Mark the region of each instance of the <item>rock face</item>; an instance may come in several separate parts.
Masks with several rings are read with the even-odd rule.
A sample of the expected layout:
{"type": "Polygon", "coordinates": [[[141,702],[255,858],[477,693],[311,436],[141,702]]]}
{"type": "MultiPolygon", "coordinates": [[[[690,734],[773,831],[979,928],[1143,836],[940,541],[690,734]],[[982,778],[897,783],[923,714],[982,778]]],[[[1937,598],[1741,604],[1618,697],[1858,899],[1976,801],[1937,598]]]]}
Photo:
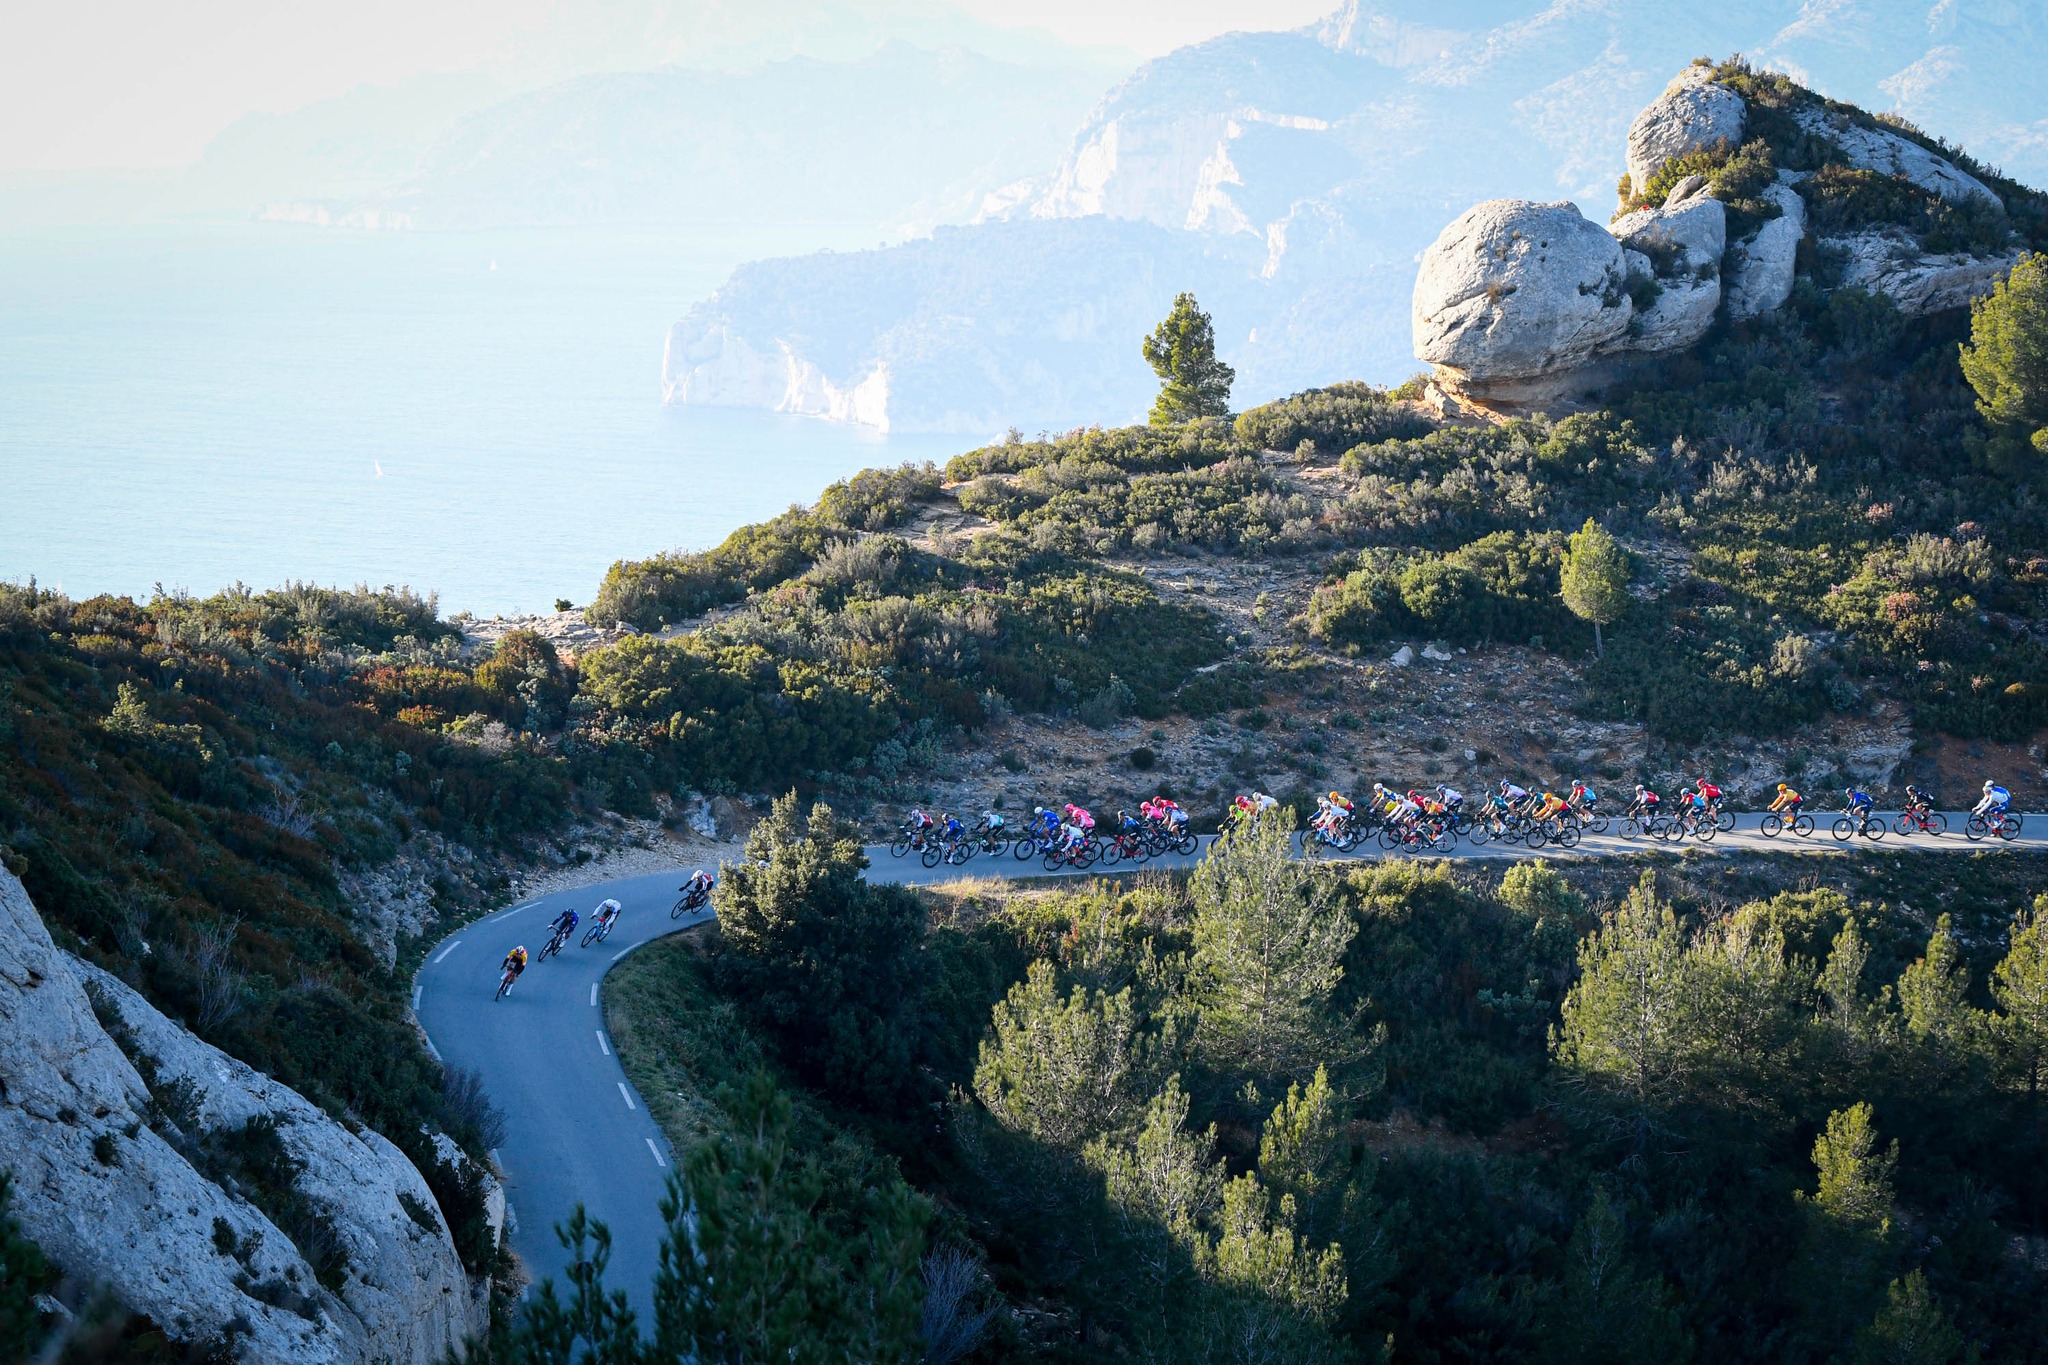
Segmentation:
{"type": "Polygon", "coordinates": [[[1877,229],[1843,237],[1822,239],[1820,246],[1846,252],[1840,283],[1888,296],[1906,314],[1921,315],[1962,307],[1989,293],[2020,257],[2018,250],[1997,257],[1926,253],[1910,235],[1895,229],[1877,229]]]}
{"type": "Polygon", "coordinates": [[[1628,255],[1645,261],[1660,289],[1655,299],[1632,318],[1627,348],[1653,353],[1678,349],[1696,343],[1712,325],[1722,296],[1721,268],[1726,245],[1726,211],[1721,203],[1703,193],[1704,181],[1696,185],[1680,184],[1664,208],[1639,210],[1618,220],[1611,230],[1628,255]]]}
{"type": "Polygon", "coordinates": [[[1620,243],[1568,203],[1539,204],[1524,200],[1493,200],[1476,206],[1453,221],[1423,255],[1413,302],[1412,322],[1416,356],[1437,366],[1458,387],[1470,389],[1490,381],[1523,379],[1582,366],[1625,335],[1631,318],[1627,267],[1620,243]]]}
{"type": "Polygon", "coordinates": [[[1731,148],[1741,144],[1746,117],[1746,104],[1736,92],[1713,82],[1710,68],[1692,65],[1673,80],[1660,97],[1642,110],[1631,124],[1627,137],[1627,170],[1635,187],[1645,187],[1668,161],[1725,143],[1731,148]]]}
{"type": "Polygon", "coordinates": [[[112,977],[57,951],[18,880],[0,868],[0,1026],[10,1045],[0,1051],[0,1148],[16,1179],[16,1217],[67,1274],[105,1284],[123,1305],[150,1314],[178,1339],[196,1342],[239,1336],[244,1359],[303,1362],[432,1362],[486,1324],[425,1182],[397,1150],[374,1132],[351,1132],[297,1095],[189,1035],[112,977]],[[303,1169],[295,1188],[323,1218],[348,1266],[338,1294],[323,1288],[302,1250],[262,1212],[200,1171],[187,1156],[211,1132],[261,1116],[274,1121],[285,1149],[303,1169]],[[120,1018],[115,1028],[173,1103],[153,1105],[150,1087],[95,1012],[86,982],[120,1018]]]}
{"type": "Polygon", "coordinates": [[[1973,200],[2002,214],[2005,205],[1990,188],[1945,158],[1894,132],[1868,126],[1824,110],[1808,107],[1796,111],[1795,118],[1803,130],[1837,144],[1850,166],[1888,176],[1898,176],[1954,205],[1973,200]]]}
{"type": "Polygon", "coordinates": [[[1754,317],[1781,307],[1790,296],[1794,283],[1797,252],[1806,230],[1806,203],[1785,180],[1786,173],[1780,172],[1780,183],[1767,187],[1763,196],[1779,208],[1779,216],[1766,222],[1730,248],[1725,263],[1726,295],[1730,317],[1738,320],[1754,317]]]}

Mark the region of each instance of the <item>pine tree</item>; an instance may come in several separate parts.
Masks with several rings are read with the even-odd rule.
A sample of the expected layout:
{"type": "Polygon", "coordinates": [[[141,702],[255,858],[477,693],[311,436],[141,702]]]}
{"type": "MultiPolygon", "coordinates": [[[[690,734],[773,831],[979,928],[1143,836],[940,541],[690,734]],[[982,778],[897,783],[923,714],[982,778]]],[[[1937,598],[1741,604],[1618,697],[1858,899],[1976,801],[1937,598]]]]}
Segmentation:
{"type": "Polygon", "coordinates": [[[1811,1199],[1815,1207],[1842,1225],[1882,1233],[1889,1229],[1893,1194],[1890,1177],[1899,1155],[1896,1140],[1885,1154],[1876,1154],[1871,1105],[1859,1102],[1848,1109],[1831,1113],[1824,1131],[1816,1138],[1812,1158],[1818,1174],[1818,1189],[1811,1199]]]}
{"type": "Polygon", "coordinates": [[[1968,1003],[1969,975],[1949,915],[1940,916],[1923,957],[1904,970],[1895,991],[1908,1035],[1923,1045],[1926,1057],[1939,1074],[1964,1064],[1980,1033],[1981,1016],[1968,1003]]]}
{"type": "Polygon", "coordinates": [[[1227,416],[1234,370],[1217,358],[1213,324],[1191,293],[1183,292],[1176,299],[1172,310],[1143,342],[1143,355],[1163,383],[1148,420],[1154,425],[1174,425],[1199,418],[1227,416]]]}
{"type": "Polygon", "coordinates": [[[2008,953],[1993,970],[1991,991],[2001,1010],[1994,1022],[2013,1070],[2023,1080],[2028,1096],[2037,1101],[2048,1086],[2048,894],[2014,918],[2008,953]]]}
{"type": "Polygon", "coordinates": [[[1303,1078],[1338,1045],[1340,1029],[1330,1015],[1330,1001],[1342,977],[1344,955],[1357,928],[1343,904],[1310,865],[1292,856],[1293,819],[1286,811],[1275,811],[1213,847],[1195,872],[1190,889],[1195,906],[1192,984],[1201,1010],[1196,1041],[1219,1068],[1265,1082],[1303,1078]]]}
{"type": "Polygon", "coordinates": [[[1978,411],[1994,429],[2001,448],[2017,452],[2029,447],[2048,454],[2048,255],[2034,254],[2022,258],[1988,296],[1972,305],[1971,342],[1960,349],[1962,371],[1978,395],[1978,411]]]}
{"type": "Polygon", "coordinates": [[[1867,1327],[1858,1333],[1847,1365],[1950,1365],[1968,1357],[1967,1343],[1936,1299],[1922,1271],[1914,1270],[1903,1279],[1889,1283],[1886,1304],[1867,1327]]]}
{"type": "Polygon", "coordinates": [[[1560,597],[1575,615],[1594,624],[1597,656],[1605,657],[1601,627],[1620,619],[1629,604],[1626,590],[1631,574],[1628,556],[1615,539],[1589,517],[1581,530],[1570,536],[1561,572],[1560,597]]]}
{"type": "Polygon", "coordinates": [[[1078,1152],[1092,1138],[1125,1134],[1135,1121],[1142,1095],[1156,1080],[1162,1044],[1158,1038],[1142,1035],[1130,988],[1113,994],[1076,987],[1064,1000],[1057,992],[1053,964],[1041,959],[992,1011],[992,1038],[983,1041],[974,1079],[976,1097],[1003,1126],[1059,1150],[1078,1152]]]}
{"type": "Polygon", "coordinates": [[[1590,1203],[1577,1222],[1565,1250],[1564,1290],[1552,1330],[1555,1347],[1553,1358],[1580,1361],[1681,1361],[1690,1356],[1692,1345],[1676,1312],[1666,1303],[1667,1292],[1655,1275],[1639,1269],[1628,1247],[1625,1224],[1607,1188],[1596,1185],[1590,1203]]]}
{"type": "Polygon", "coordinates": [[[1654,1103],[1664,1098],[1684,1077],[1689,1061],[1686,940],[1671,909],[1657,897],[1652,874],[1646,872],[1620,909],[1604,917],[1600,928],[1580,942],[1580,976],[1561,1006],[1562,1027],[1553,1034],[1553,1050],[1560,1064],[1586,1078],[1609,1082],[1638,1103],[1654,1103]]]}

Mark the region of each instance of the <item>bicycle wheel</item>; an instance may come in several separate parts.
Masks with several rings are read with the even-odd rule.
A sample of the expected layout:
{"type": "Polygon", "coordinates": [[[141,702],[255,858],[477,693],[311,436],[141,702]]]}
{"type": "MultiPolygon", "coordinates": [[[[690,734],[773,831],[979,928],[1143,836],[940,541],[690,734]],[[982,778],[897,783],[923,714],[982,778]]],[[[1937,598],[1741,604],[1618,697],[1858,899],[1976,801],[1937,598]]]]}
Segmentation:
{"type": "Polygon", "coordinates": [[[952,866],[964,865],[973,854],[975,850],[973,845],[964,841],[948,847],[945,851],[943,861],[952,866]]]}
{"type": "Polygon", "coordinates": [[[1715,823],[1719,832],[1728,832],[1734,829],[1736,822],[1736,816],[1732,811],[1724,810],[1718,810],[1716,816],[1715,823]]]}
{"type": "Polygon", "coordinates": [[[1568,849],[1577,845],[1581,837],[1580,828],[1574,823],[1565,823],[1555,832],[1555,841],[1560,847],[1568,849]]]}
{"type": "Polygon", "coordinates": [[[1541,849],[1545,844],[1547,836],[1543,828],[1539,826],[1531,826],[1523,837],[1526,846],[1532,850],[1541,849]]]}
{"type": "Polygon", "coordinates": [[[1602,815],[1594,815],[1586,823],[1586,831],[1596,835],[1605,835],[1610,827],[1609,817],[1602,815]]]}
{"type": "Polygon", "coordinates": [[[1394,852],[1402,841],[1392,826],[1382,826],[1377,834],[1376,839],[1379,846],[1385,852],[1394,852]]]}
{"type": "Polygon", "coordinates": [[[1887,828],[1881,818],[1872,818],[1864,822],[1859,832],[1865,837],[1873,841],[1881,841],[1885,834],[1887,828]]]}
{"type": "Polygon", "coordinates": [[[1019,838],[1012,848],[1012,854],[1018,861],[1027,861],[1042,851],[1036,839],[1030,835],[1019,838]]]}
{"type": "Polygon", "coordinates": [[[1125,855],[1121,842],[1116,840],[1111,840],[1102,847],[1099,857],[1100,862],[1106,867],[1114,865],[1124,859],[1125,855]]]}
{"type": "Polygon", "coordinates": [[[1644,836],[1647,832],[1646,826],[1641,820],[1633,816],[1623,817],[1620,828],[1620,834],[1622,838],[1631,840],[1644,836]]]}
{"type": "Polygon", "coordinates": [[[593,925],[583,936],[580,946],[587,948],[601,936],[599,930],[601,926],[593,925]]]}
{"type": "Polygon", "coordinates": [[[912,848],[912,842],[908,837],[900,836],[890,843],[889,850],[891,856],[900,858],[906,856],[912,848]]]}
{"type": "Polygon", "coordinates": [[[942,850],[936,845],[926,845],[920,854],[920,861],[925,868],[933,868],[937,866],[943,856],[942,850]]]}
{"type": "Polygon", "coordinates": [[[2021,821],[2016,817],[2009,814],[2002,817],[1993,831],[2000,840],[2010,840],[2016,837],[2020,831],[2021,821]]]}
{"type": "Polygon", "coordinates": [[[1776,813],[1767,813],[1763,816],[1760,826],[1760,832],[1763,837],[1774,838],[1784,830],[1784,819],[1776,813]]]}
{"type": "Polygon", "coordinates": [[[1469,841],[1476,847],[1481,846],[1490,841],[1495,835],[1490,821],[1482,820],[1473,823],[1467,834],[1469,841]]]}
{"type": "Polygon", "coordinates": [[[1945,815],[1940,812],[1929,812],[1925,818],[1925,829],[1930,835],[1939,836],[1947,833],[1947,823],[1945,815]]]}
{"type": "Polygon", "coordinates": [[[1964,832],[1966,839],[1974,842],[1980,841],[1990,832],[1988,824],[1983,816],[1973,813],[1968,819],[1965,825],[1964,832]]]}
{"type": "Polygon", "coordinates": [[[1792,826],[1793,833],[1801,837],[1811,836],[1815,829],[1815,822],[1811,816],[1801,813],[1795,817],[1792,826]]]}
{"type": "Polygon", "coordinates": [[[1854,823],[1845,815],[1837,818],[1832,827],[1831,831],[1834,838],[1839,841],[1846,842],[1853,837],[1855,830],[1854,823]]]}
{"type": "Polygon", "coordinates": [[[1059,870],[1063,860],[1061,855],[1056,850],[1048,849],[1042,854],[1041,862],[1044,872],[1054,872],[1059,870]]]}

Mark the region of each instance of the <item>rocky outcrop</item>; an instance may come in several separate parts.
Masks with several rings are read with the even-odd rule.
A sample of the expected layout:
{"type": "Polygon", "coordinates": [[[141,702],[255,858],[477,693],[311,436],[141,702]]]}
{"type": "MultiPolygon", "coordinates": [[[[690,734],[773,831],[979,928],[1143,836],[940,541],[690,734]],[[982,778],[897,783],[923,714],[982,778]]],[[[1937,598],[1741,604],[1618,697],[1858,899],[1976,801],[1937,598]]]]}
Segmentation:
{"type": "Polygon", "coordinates": [[[67,1275],[105,1285],[122,1305],[155,1317],[175,1338],[193,1342],[239,1340],[244,1359],[303,1362],[431,1362],[485,1325],[449,1236],[420,1174],[380,1135],[346,1128],[295,1094],[188,1034],[115,979],[57,950],[18,879],[0,869],[0,1026],[10,1045],[0,1051],[0,1149],[16,1180],[15,1217],[67,1275]],[[201,1170],[187,1153],[206,1150],[209,1135],[240,1128],[253,1118],[272,1125],[299,1173],[294,1187],[326,1244],[302,1248],[264,1212],[201,1170]],[[334,1291],[322,1285],[307,1252],[329,1268],[334,1291]],[[98,1017],[89,982],[109,1023],[98,1017]]]}
{"type": "Polygon", "coordinates": [[[1469,392],[1493,382],[1530,378],[1583,366],[1625,336],[1632,316],[1627,267],[1620,243],[1568,203],[1539,204],[1524,200],[1493,200],[1476,206],[1453,221],[1423,255],[1413,301],[1412,323],[1416,357],[1434,364],[1454,388],[1469,392]]]}
{"type": "Polygon", "coordinates": [[[1789,299],[1795,279],[1798,248],[1807,228],[1805,202],[1780,173],[1780,183],[1767,187],[1763,196],[1779,209],[1779,213],[1730,247],[1724,264],[1725,296],[1730,317],[1741,321],[1778,309],[1789,299]]]}
{"type": "Polygon", "coordinates": [[[1896,132],[1859,123],[1841,114],[1810,106],[1796,110],[1794,118],[1805,131],[1835,144],[1850,166],[1888,176],[1899,176],[1947,202],[1958,205],[1972,200],[2002,213],[2005,205],[1989,187],[1945,158],[1896,132]]]}
{"type": "Polygon", "coordinates": [[[1714,82],[1711,67],[1691,66],[1677,76],[1660,96],[1637,115],[1627,134],[1627,170],[1635,187],[1646,187],[1668,161],[1721,145],[1732,148],[1741,144],[1746,118],[1746,104],[1738,93],[1714,82]]]}
{"type": "Polygon", "coordinates": [[[1905,314],[1920,315],[1960,308],[1989,293],[2020,258],[2018,250],[1997,257],[1927,253],[1911,235],[1896,229],[1877,229],[1847,236],[1821,239],[1820,248],[1845,253],[1839,283],[1889,297],[1905,314]]]}
{"type": "Polygon", "coordinates": [[[1639,210],[1616,221],[1611,230],[1631,260],[1641,260],[1657,283],[1656,298],[1633,315],[1625,348],[1645,352],[1669,351],[1694,344],[1711,327],[1722,297],[1722,261],[1726,246],[1726,211],[1721,203],[1704,193],[1704,181],[1690,177],[1673,191],[1664,208],[1639,210]]]}

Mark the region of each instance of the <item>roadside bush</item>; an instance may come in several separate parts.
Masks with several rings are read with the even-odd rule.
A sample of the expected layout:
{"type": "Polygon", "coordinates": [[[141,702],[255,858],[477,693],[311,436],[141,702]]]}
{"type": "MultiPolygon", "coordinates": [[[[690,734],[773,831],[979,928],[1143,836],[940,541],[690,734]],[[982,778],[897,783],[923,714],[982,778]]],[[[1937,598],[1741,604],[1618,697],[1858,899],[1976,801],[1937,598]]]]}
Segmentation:
{"type": "Polygon", "coordinates": [[[940,492],[941,476],[936,466],[929,462],[918,464],[907,462],[892,469],[868,469],[828,486],[820,496],[816,513],[824,520],[852,530],[878,531],[899,525],[910,517],[919,505],[930,502],[940,492]]]}
{"type": "Polygon", "coordinates": [[[1431,637],[1468,645],[1496,641],[1523,643],[1539,635],[1555,649],[1575,645],[1585,632],[1557,598],[1563,539],[1554,533],[1534,536],[1516,532],[1497,532],[1450,553],[1373,551],[1360,554],[1358,567],[1319,588],[1310,601],[1307,619],[1312,637],[1333,644],[1366,644],[1404,636],[1431,637]]]}
{"type": "Polygon", "coordinates": [[[1389,392],[1355,381],[1307,391],[1243,412],[1234,421],[1235,436],[1253,449],[1293,452],[1305,441],[1312,443],[1320,455],[1337,456],[1357,445],[1421,437],[1434,425],[1414,408],[1396,401],[1389,392]]]}
{"type": "MultiPolygon", "coordinates": [[[[648,631],[696,616],[711,608],[744,598],[748,591],[772,585],[802,572],[820,555],[830,537],[831,526],[810,511],[797,506],[771,521],[741,527],[715,548],[697,553],[674,552],[636,561],[619,561],[609,569],[585,616],[598,625],[629,624],[648,631]]],[[[846,506],[868,510],[886,503],[864,503],[849,493],[846,506]]]]}

